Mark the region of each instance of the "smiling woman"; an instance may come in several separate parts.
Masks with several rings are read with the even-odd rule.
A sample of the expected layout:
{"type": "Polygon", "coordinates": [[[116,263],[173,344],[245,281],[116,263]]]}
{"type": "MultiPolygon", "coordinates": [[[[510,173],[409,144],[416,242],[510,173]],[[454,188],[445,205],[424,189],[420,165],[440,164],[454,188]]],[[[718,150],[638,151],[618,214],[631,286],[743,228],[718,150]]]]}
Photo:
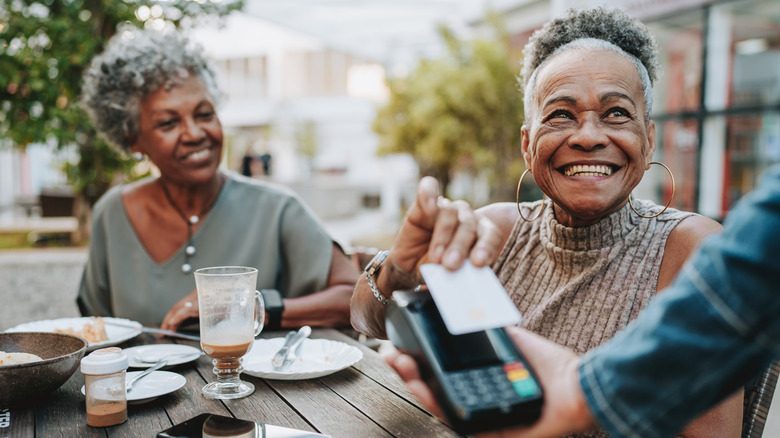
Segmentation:
{"type": "MultiPolygon", "coordinates": [[[[468,257],[474,264],[491,266],[524,317],[520,325],[581,354],[604,343],[634,319],[658,291],[670,284],[682,265],[705,236],[721,229],[716,222],[693,213],[666,208],[645,200],[628,200],[650,165],[655,148],[655,124],[649,117],[652,106],[652,82],[655,78],[656,45],[646,26],[618,10],[596,9],[572,10],[565,16],[549,22],[533,36],[524,51],[524,72],[526,124],[522,128],[521,146],[526,167],[548,199],[534,202],[492,204],[474,213],[464,204],[435,201],[437,187],[429,181],[421,182],[418,196],[381,268],[372,287],[361,277],[352,299],[353,326],[375,336],[384,335],[384,305],[372,296],[380,292],[386,299],[393,290],[413,288],[422,281],[417,268],[425,262],[441,263],[454,270],[468,257]]],[[[738,437],[741,420],[741,392],[689,425],[681,434],[687,437],[738,437]]]]}
{"type": "Polygon", "coordinates": [[[78,295],[79,308],[84,315],[119,316],[174,331],[184,320],[199,317],[193,270],[211,266],[242,266],[258,268],[257,289],[277,289],[285,299],[266,319],[272,328],[303,325],[338,326],[349,324],[348,302],[357,274],[349,259],[295,194],[285,188],[220,170],[224,137],[217,111],[219,94],[212,69],[199,48],[174,31],[124,29],[111,39],[105,51],[94,59],[84,78],[82,104],[100,133],[114,146],[149,160],[160,171],[158,176],[113,188],[95,205],[89,254],[78,295]]]}

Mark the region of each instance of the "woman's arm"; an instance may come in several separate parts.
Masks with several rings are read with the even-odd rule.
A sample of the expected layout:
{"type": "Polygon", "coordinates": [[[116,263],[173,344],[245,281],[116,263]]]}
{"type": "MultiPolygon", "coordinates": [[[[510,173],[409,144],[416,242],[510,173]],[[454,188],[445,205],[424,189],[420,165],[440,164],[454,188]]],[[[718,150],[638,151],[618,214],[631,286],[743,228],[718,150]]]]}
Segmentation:
{"type": "MultiPolygon", "coordinates": [[[[667,241],[659,275],[657,290],[660,291],[670,285],[686,261],[695,251],[706,237],[722,230],[722,226],[715,221],[702,216],[692,216],[683,220],[672,230],[667,241]]],[[[744,390],[738,389],[733,395],[689,423],[686,427],[678,436],[686,438],[721,438],[739,437],[741,433],[744,390]]]]}
{"type": "MultiPolygon", "coordinates": [[[[285,309],[282,315],[281,327],[299,327],[305,325],[334,327],[349,326],[349,307],[350,299],[358,275],[354,267],[348,258],[334,242],[332,246],[331,264],[326,288],[316,293],[292,299],[284,299],[285,309]]],[[[162,329],[175,331],[187,318],[198,318],[199,314],[197,291],[194,290],[174,304],[164,318],[161,325],[162,329]]]]}
{"type": "Polygon", "coordinates": [[[304,325],[334,327],[350,326],[350,300],[358,278],[358,274],[350,260],[335,242],[332,249],[331,264],[326,288],[316,293],[299,297],[284,300],[285,308],[282,318],[281,326],[286,328],[299,327],[304,325]]]}

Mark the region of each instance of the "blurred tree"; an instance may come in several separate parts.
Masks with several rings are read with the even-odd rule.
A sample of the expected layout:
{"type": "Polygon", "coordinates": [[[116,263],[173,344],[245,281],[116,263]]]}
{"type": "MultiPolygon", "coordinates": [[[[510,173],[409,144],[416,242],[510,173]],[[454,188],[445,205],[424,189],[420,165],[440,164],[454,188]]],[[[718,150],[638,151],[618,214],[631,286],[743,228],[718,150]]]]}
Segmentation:
{"type": "Polygon", "coordinates": [[[243,1],[203,0],[199,1],[179,0],[156,1],[145,0],[0,0],[0,140],[0,146],[24,148],[31,143],[44,143],[56,148],[76,145],[79,157],[78,163],[66,164],[65,168],[69,181],[77,192],[74,215],[79,219],[81,239],[85,238],[91,204],[115,182],[130,172],[134,165],[131,159],[108,145],[98,136],[86,115],[79,107],[77,101],[80,94],[82,73],[95,54],[100,52],[109,38],[116,33],[118,25],[132,25],[159,28],[171,25],[188,29],[202,20],[218,18],[243,7],[243,1]]]}
{"type": "Polygon", "coordinates": [[[447,47],[447,54],[439,59],[421,61],[419,65],[408,77],[389,80],[390,98],[388,104],[380,110],[373,124],[374,131],[380,134],[379,154],[409,153],[418,161],[421,172],[438,178],[445,195],[454,171],[463,171],[486,176],[492,188],[490,196],[492,200],[514,199],[514,187],[524,167],[520,146],[520,130],[523,120],[522,96],[517,79],[520,69],[519,54],[512,52],[509,36],[499,16],[488,12],[488,19],[494,34],[492,39],[459,40],[448,28],[440,27],[439,32],[447,47]]]}

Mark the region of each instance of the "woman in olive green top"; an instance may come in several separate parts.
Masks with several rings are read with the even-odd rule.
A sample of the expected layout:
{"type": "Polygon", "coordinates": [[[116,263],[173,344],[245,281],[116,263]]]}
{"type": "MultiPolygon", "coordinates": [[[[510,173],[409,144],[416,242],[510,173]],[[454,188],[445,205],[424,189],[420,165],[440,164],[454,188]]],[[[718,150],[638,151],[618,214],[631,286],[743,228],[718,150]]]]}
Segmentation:
{"type": "Polygon", "coordinates": [[[159,176],[112,188],[95,206],[89,254],[77,300],[83,314],[122,317],[174,330],[186,319],[199,316],[193,271],[201,267],[232,265],[250,266],[258,269],[258,289],[278,289],[285,298],[281,321],[274,322],[284,327],[307,325],[330,326],[349,326],[349,299],[358,275],[350,261],[298,197],[285,188],[219,170],[223,149],[223,133],[216,109],[218,95],[212,70],[200,50],[178,34],[149,31],[120,32],[109,43],[104,53],[96,57],[85,75],[82,102],[96,127],[112,144],[134,154],[145,155],[159,170],[159,176]]]}

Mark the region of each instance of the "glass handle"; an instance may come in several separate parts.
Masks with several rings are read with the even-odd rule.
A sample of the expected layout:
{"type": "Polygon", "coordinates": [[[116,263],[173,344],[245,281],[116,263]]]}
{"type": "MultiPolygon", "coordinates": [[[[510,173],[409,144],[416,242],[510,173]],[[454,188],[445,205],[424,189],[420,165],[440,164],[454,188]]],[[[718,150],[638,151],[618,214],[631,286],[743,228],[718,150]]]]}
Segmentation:
{"type": "Polygon", "coordinates": [[[263,298],[261,293],[256,290],[255,293],[255,321],[254,336],[257,336],[262,330],[264,326],[265,312],[265,308],[263,298]]]}

